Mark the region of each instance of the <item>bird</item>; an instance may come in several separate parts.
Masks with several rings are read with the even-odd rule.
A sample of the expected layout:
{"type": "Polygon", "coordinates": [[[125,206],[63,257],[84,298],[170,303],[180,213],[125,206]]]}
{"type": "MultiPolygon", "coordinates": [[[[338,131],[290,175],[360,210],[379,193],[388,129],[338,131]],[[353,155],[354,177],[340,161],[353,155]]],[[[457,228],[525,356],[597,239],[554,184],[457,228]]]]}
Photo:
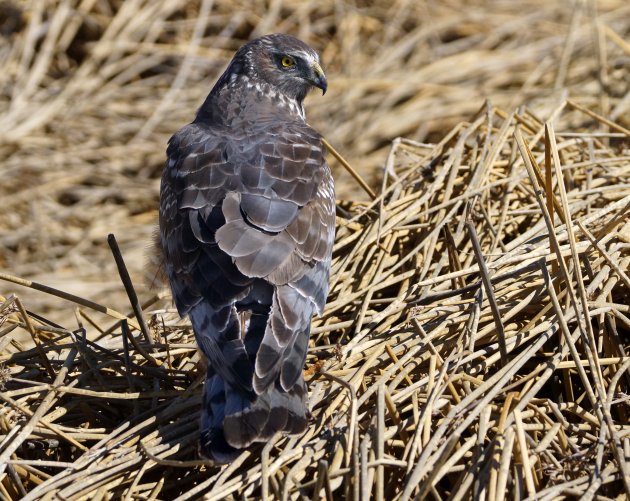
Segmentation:
{"type": "Polygon", "coordinates": [[[298,434],[306,430],[310,416],[304,371],[312,317],[323,312],[328,294],[332,252],[335,235],[335,199],[334,184],[321,135],[305,122],[304,99],[312,89],[327,90],[327,80],[317,52],[301,40],[285,34],[269,34],[245,43],[237,52],[196,113],[195,119],[170,137],[160,189],[159,238],[165,271],[179,315],[190,319],[198,347],[208,361],[204,384],[200,426],[199,455],[221,465],[230,462],[256,442],[265,442],[277,433],[298,434]]]}

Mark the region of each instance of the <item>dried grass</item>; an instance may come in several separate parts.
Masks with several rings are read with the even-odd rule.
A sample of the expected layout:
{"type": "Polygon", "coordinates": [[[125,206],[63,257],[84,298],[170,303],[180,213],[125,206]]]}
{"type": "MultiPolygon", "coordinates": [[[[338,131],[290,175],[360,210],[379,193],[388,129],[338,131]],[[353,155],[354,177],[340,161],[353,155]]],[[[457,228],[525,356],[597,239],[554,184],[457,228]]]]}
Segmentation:
{"type": "Polygon", "coordinates": [[[581,495],[587,499],[630,495],[629,351],[630,327],[630,161],[627,84],[612,61],[619,57],[623,76],[630,20],[625,2],[611,2],[576,4],[573,9],[540,2],[481,5],[444,2],[428,14],[426,4],[407,2],[352,8],[347,4],[273,3],[267,12],[260,4],[233,14],[228,3],[126,2],[116,11],[109,2],[36,6],[1,57],[7,62],[0,119],[3,190],[1,278],[28,287],[0,299],[0,497],[8,499],[171,499],[267,497],[293,499],[527,498],[548,499],[581,495]],[[331,293],[324,316],[315,320],[307,367],[313,422],[303,437],[281,437],[241,455],[234,464],[219,469],[196,459],[202,371],[191,331],[162,298],[141,287],[141,263],[154,219],[163,140],[194,109],[239,40],[252,32],[289,31],[321,43],[329,74],[343,75],[329,105],[310,103],[313,121],[339,150],[352,152],[349,162],[379,187],[372,202],[353,181],[341,181],[339,211],[331,293]],[[133,315],[103,236],[116,233],[143,311],[133,315]],[[92,40],[80,65],[69,55],[76,40],[92,40]],[[403,133],[412,139],[397,139],[383,152],[387,139],[403,133]],[[493,98],[479,109],[481,94],[493,98]]]}
{"type": "MultiPolygon", "coordinates": [[[[408,0],[365,2],[275,0],[270,7],[263,1],[105,0],[55,0],[30,4],[9,0],[0,3],[0,52],[0,195],[3,210],[0,219],[0,269],[121,309],[127,304],[104,236],[115,232],[135,283],[151,282],[154,275],[143,268],[156,214],[159,181],[167,138],[189,120],[238,46],[254,35],[277,30],[298,35],[320,50],[329,79],[327,96],[310,96],[307,105],[309,120],[375,189],[380,185],[381,168],[393,139],[400,135],[416,141],[438,143],[450,129],[476,112],[486,98],[507,111],[526,104],[535,115],[546,117],[568,96],[630,129],[630,52],[627,41],[630,30],[630,7],[626,0],[550,2],[544,0],[419,2],[408,0]],[[13,1],[19,14],[10,15],[13,1]]],[[[63,304],[52,297],[17,288],[32,309],[62,323],[67,317],[63,304]]],[[[339,200],[368,200],[351,177],[333,161],[339,200]]]]}
{"type": "MultiPolygon", "coordinates": [[[[193,499],[203,494],[212,499],[272,494],[277,498],[328,495],[361,498],[444,496],[497,498],[506,491],[548,500],[565,493],[628,493],[628,407],[630,256],[630,151],[603,145],[609,136],[557,132],[526,113],[515,115],[487,106],[469,123],[462,123],[438,145],[428,145],[402,140],[393,143],[380,195],[373,203],[350,203],[341,208],[330,299],[323,317],[315,321],[312,349],[306,362],[314,420],[303,437],[278,438],[263,448],[244,453],[233,465],[220,469],[194,461],[202,374],[193,338],[172,312],[149,311],[152,343],[119,322],[112,326],[92,325],[103,334],[89,341],[83,328],[71,332],[26,312],[15,296],[2,303],[2,359],[7,365],[0,460],[9,474],[2,487],[6,496],[80,498],[101,492],[119,498],[193,499]],[[26,350],[10,338],[17,325],[31,332],[38,347],[26,350]]],[[[80,309],[80,324],[90,318],[80,309]]]]}

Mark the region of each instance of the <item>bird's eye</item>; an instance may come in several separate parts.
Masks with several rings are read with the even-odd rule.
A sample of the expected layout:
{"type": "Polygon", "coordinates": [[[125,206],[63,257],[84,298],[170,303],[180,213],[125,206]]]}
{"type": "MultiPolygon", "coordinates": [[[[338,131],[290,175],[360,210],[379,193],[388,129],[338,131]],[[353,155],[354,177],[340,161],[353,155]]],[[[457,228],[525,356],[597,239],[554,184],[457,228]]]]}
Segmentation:
{"type": "Polygon", "coordinates": [[[290,68],[295,66],[295,64],[296,64],[294,59],[288,56],[283,56],[281,60],[281,63],[284,68],[290,68]]]}

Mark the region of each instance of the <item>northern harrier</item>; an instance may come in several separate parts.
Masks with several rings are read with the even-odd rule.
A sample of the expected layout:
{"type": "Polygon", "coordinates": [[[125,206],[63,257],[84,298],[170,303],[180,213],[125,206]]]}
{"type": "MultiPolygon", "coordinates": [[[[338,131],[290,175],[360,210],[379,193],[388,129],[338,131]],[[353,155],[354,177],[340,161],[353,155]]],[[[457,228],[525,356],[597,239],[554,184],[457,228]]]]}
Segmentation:
{"type": "Polygon", "coordinates": [[[335,223],[335,203],[333,181],[319,134],[306,124],[302,100],[313,86],[326,91],[327,83],[316,52],[298,39],[277,33],[253,40],[239,49],[197,113],[195,120],[172,136],[167,151],[168,161],[162,177],[160,203],[160,239],[167,273],[179,314],[190,317],[198,345],[209,361],[203,399],[200,453],[219,462],[230,462],[245,446],[269,439],[275,432],[300,433],[306,428],[309,414],[303,373],[312,315],[322,312],[326,301],[335,223]]]}

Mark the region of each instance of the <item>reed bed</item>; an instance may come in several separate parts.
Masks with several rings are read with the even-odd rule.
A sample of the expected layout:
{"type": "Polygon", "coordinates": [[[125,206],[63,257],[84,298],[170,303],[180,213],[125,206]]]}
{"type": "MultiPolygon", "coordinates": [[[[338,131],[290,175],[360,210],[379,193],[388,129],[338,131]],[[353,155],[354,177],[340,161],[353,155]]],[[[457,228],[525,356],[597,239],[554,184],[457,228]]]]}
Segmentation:
{"type": "Polygon", "coordinates": [[[436,145],[401,139],[393,143],[383,174],[381,193],[373,202],[340,203],[330,298],[323,316],[315,321],[306,369],[313,419],[306,433],[295,437],[281,437],[243,453],[233,464],[219,468],[196,458],[202,369],[190,329],[172,310],[144,308],[125,320],[102,325],[93,320],[85,305],[76,310],[80,329],[68,330],[28,311],[16,296],[2,299],[1,356],[3,371],[0,459],[4,475],[0,491],[5,498],[42,499],[224,499],[228,498],[311,499],[511,498],[548,499],[578,495],[601,498],[630,493],[628,462],[630,443],[629,403],[630,265],[630,131],[568,100],[544,124],[527,110],[512,114],[487,104],[469,121],[460,123],[436,145]],[[587,122],[594,131],[571,129],[554,131],[553,123],[566,120],[587,122]],[[31,332],[36,347],[27,350],[11,337],[20,329],[31,332]]]}
{"type": "Polygon", "coordinates": [[[630,497],[630,216],[630,90],[628,76],[630,9],[626,1],[525,2],[306,2],[278,0],[271,2],[144,0],[126,1],[0,2],[0,420],[0,499],[416,499],[602,499],[630,497]],[[198,458],[197,447],[203,368],[188,322],[178,317],[149,260],[166,139],[189,119],[241,42],[272,30],[300,35],[321,51],[331,86],[325,98],[308,98],[309,119],[370,185],[364,190],[330,152],[338,189],[338,228],[329,301],[322,317],[314,319],[306,372],[313,418],[302,436],[281,437],[243,453],[233,464],[218,468],[198,458]]]}
{"type": "MultiPolygon", "coordinates": [[[[629,45],[630,5],[626,0],[585,1],[507,0],[376,1],[220,0],[131,0],[54,0],[30,3],[19,0],[4,0],[0,5],[0,192],[3,211],[0,221],[0,269],[124,310],[127,302],[106,242],[106,234],[115,232],[135,283],[152,282],[154,273],[143,268],[158,206],[159,181],[168,137],[190,120],[237,48],[255,35],[276,31],[298,35],[320,51],[330,84],[327,94],[309,96],[306,105],[308,119],[377,191],[391,141],[398,136],[437,144],[455,125],[474,114],[487,98],[506,111],[526,104],[535,115],[547,117],[567,96],[630,129],[629,45]]],[[[60,323],[68,319],[62,301],[22,288],[16,289],[34,310],[60,323]]],[[[338,199],[368,200],[349,175],[333,161],[338,199]]]]}

